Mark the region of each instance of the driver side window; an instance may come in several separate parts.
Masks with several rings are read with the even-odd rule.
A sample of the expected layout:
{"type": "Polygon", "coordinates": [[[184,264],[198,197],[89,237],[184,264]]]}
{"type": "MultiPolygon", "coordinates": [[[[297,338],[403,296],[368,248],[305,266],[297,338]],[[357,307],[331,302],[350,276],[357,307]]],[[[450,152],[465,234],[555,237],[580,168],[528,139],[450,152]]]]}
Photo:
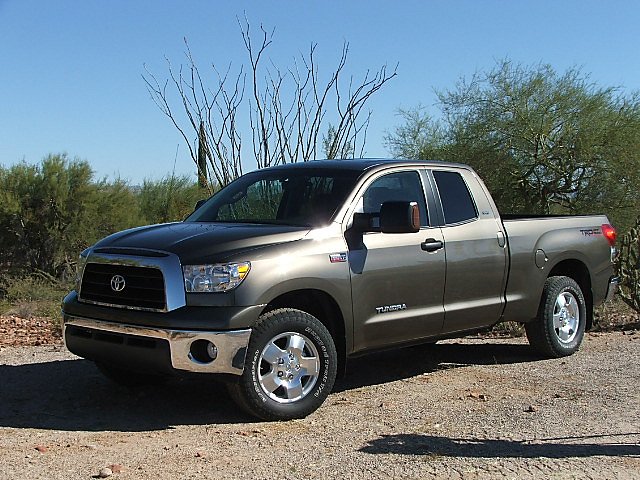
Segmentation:
{"type": "Polygon", "coordinates": [[[428,226],[429,222],[425,199],[420,175],[415,171],[405,171],[385,175],[375,180],[367,189],[363,195],[362,200],[362,209],[363,213],[379,213],[382,203],[389,201],[394,201],[417,202],[420,210],[420,222],[421,226],[428,226]]]}

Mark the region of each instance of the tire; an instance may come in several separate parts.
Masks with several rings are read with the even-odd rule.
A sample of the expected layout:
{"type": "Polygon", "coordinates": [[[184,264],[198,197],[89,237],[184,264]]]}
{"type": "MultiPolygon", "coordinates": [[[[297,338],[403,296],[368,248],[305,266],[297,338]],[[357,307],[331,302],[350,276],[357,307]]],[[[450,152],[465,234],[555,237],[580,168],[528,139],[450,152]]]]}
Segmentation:
{"type": "Polygon", "coordinates": [[[166,382],[167,378],[162,376],[131,371],[123,368],[109,365],[99,362],[95,362],[98,369],[106,378],[119,385],[126,387],[131,388],[155,385],[160,385],[166,382]]]}
{"type": "Polygon", "coordinates": [[[545,283],[542,296],[537,319],[524,325],[530,345],[539,353],[548,358],[557,358],[574,354],[579,348],[584,336],[587,314],[584,296],[579,286],[573,279],[563,276],[554,276],[547,279],[545,283]]]}
{"type": "Polygon", "coordinates": [[[252,415],[264,420],[287,420],[305,417],[317,409],[324,401],[333,387],[337,372],[337,355],[333,339],[327,329],[318,319],[303,311],[292,309],[278,309],[267,313],[260,317],[251,334],[244,371],[238,380],[227,385],[230,394],[239,406],[252,415]]]}

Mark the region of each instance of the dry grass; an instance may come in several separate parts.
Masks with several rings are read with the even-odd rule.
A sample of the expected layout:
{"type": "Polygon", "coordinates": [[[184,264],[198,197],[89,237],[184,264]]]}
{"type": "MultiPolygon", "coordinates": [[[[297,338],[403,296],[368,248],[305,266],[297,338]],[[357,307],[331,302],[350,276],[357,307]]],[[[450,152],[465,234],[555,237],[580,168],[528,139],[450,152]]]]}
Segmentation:
{"type": "Polygon", "coordinates": [[[13,317],[26,320],[38,319],[38,323],[44,321],[49,322],[54,330],[60,331],[60,314],[61,302],[65,295],[71,290],[72,286],[68,283],[54,280],[36,274],[19,277],[0,277],[0,315],[7,317],[13,317]]]}

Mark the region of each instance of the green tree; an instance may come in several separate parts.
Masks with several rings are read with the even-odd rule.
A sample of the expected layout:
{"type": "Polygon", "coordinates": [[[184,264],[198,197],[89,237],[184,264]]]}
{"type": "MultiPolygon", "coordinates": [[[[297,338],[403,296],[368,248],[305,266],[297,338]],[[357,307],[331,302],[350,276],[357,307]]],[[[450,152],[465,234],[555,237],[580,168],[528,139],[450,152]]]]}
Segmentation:
{"type": "Polygon", "coordinates": [[[549,64],[526,67],[503,61],[487,73],[479,73],[468,79],[461,79],[455,88],[438,94],[442,118],[441,122],[435,122],[419,109],[402,113],[406,123],[387,136],[387,143],[392,153],[403,154],[418,158],[436,158],[471,164],[485,180],[502,210],[511,212],[542,213],[587,213],[604,210],[623,230],[630,226],[640,205],[637,193],[640,183],[640,160],[637,153],[640,142],[640,98],[637,94],[624,96],[619,89],[597,87],[579,69],[571,69],[560,75],[549,64]]]}

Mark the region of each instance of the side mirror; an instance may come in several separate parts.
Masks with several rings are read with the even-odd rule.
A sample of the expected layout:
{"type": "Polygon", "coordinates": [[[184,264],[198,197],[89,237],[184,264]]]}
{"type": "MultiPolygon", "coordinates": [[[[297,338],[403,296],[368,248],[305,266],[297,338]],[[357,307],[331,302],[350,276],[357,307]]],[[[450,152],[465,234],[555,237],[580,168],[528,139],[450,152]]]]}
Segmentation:
{"type": "Polygon", "coordinates": [[[420,214],[417,202],[401,202],[393,201],[383,203],[380,210],[380,230],[384,233],[414,233],[420,231],[420,214]]]}
{"type": "MultiPolygon", "coordinates": [[[[373,225],[374,214],[364,213],[355,213],[353,218],[353,222],[350,228],[354,231],[362,233],[364,232],[379,231],[379,228],[374,228],[373,225]]],[[[377,215],[374,216],[377,217],[377,215]]]]}

